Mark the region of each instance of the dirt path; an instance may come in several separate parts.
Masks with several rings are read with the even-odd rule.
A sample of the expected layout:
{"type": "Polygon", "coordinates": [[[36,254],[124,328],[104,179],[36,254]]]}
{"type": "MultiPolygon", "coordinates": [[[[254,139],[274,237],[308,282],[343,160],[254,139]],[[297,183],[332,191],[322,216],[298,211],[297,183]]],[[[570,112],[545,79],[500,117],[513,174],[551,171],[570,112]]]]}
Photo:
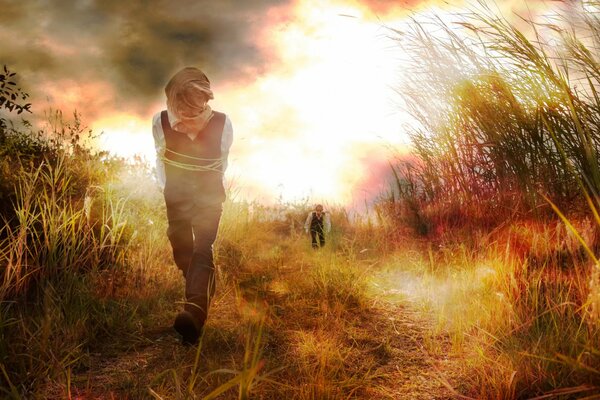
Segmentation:
{"type": "MultiPolygon", "coordinates": [[[[370,373],[374,378],[368,382],[371,387],[365,390],[357,390],[355,395],[348,398],[391,399],[456,399],[452,387],[457,387],[460,378],[452,374],[458,361],[448,356],[449,340],[443,335],[435,335],[431,318],[414,305],[406,288],[409,277],[405,272],[397,270],[377,273],[370,286],[371,312],[358,320],[352,328],[360,332],[358,342],[350,346],[360,350],[362,355],[359,361],[373,367],[370,373]]],[[[71,398],[88,399],[112,399],[185,398],[186,385],[190,380],[196,353],[194,349],[181,347],[166,318],[164,327],[126,338],[105,348],[100,353],[90,354],[87,370],[72,374],[71,398]],[[162,397],[152,396],[150,389],[163,393],[162,397]]],[[[222,368],[235,369],[244,353],[244,344],[239,332],[223,321],[233,319],[229,316],[214,320],[208,326],[201,355],[198,386],[193,391],[197,398],[201,398],[217,385],[224,383],[228,377],[216,382],[202,378],[212,371],[222,368]],[[206,387],[205,391],[197,389],[202,385],[206,387]],[[222,365],[215,364],[215,360],[221,360],[222,365]]],[[[260,382],[257,387],[257,398],[278,398],[276,386],[262,391],[260,382]]],[[[230,309],[236,307],[232,296],[222,300],[230,304],[217,305],[217,309],[230,309]]],[[[235,389],[229,391],[219,399],[238,398],[235,389]]],[[[288,346],[288,341],[274,339],[272,346],[288,346]]],[[[63,398],[67,388],[55,388],[56,397],[63,398]]],[[[275,350],[286,355],[288,349],[275,350]]],[[[277,381],[279,375],[275,374],[272,379],[277,381]]]]}
{"type": "Polygon", "coordinates": [[[456,388],[460,386],[460,377],[457,373],[459,360],[450,355],[451,345],[447,336],[435,331],[433,318],[419,309],[411,295],[410,286],[417,278],[400,269],[377,273],[372,285],[374,293],[380,299],[377,305],[378,312],[391,328],[389,335],[393,359],[388,365],[389,371],[387,395],[395,399],[448,399],[457,398],[456,388]]]}

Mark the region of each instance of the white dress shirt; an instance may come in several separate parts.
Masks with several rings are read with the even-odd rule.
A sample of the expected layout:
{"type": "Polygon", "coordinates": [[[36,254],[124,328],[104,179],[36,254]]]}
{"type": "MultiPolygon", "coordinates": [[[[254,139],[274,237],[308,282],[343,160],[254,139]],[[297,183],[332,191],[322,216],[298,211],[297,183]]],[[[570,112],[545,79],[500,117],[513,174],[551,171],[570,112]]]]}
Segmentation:
{"type": "MultiPolygon", "coordinates": [[[[166,180],[165,167],[162,158],[164,155],[166,148],[166,144],[161,121],[161,112],[154,115],[152,122],[152,129],[156,152],[156,167],[158,182],[161,189],[164,189],[166,180]]],[[[229,151],[233,141],[233,130],[231,122],[228,116],[226,115],[222,134],[221,147],[221,154],[223,166],[223,173],[226,170],[229,151]]],[[[171,126],[175,125],[176,118],[168,111],[168,119],[171,126]]]]}

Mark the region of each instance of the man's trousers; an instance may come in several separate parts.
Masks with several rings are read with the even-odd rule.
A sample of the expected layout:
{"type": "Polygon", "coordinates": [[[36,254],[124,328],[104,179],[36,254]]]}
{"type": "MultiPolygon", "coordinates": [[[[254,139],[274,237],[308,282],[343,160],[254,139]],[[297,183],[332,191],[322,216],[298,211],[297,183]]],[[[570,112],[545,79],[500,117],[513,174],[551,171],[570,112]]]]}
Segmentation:
{"type": "Polygon", "coordinates": [[[167,204],[167,212],[169,225],[167,234],[171,244],[176,265],[182,272],[185,278],[185,294],[186,302],[184,309],[189,312],[196,318],[199,325],[203,326],[207,317],[211,299],[215,291],[215,279],[212,246],[215,241],[222,212],[222,204],[200,206],[193,204],[167,204]]]}
{"type": "Polygon", "coordinates": [[[317,248],[321,247],[325,245],[325,239],[323,229],[318,228],[314,228],[310,230],[310,231],[312,242],[312,246],[313,248],[317,248]]]}

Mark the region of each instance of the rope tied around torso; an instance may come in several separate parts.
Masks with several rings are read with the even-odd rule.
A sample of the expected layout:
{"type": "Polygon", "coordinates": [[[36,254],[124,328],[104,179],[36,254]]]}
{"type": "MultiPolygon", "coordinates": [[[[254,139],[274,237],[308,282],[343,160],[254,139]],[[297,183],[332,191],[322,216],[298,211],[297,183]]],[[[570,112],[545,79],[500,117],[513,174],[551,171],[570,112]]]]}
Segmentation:
{"type": "Polygon", "coordinates": [[[211,172],[221,172],[222,170],[223,162],[222,158],[212,159],[195,157],[184,154],[179,153],[167,148],[164,154],[160,156],[161,160],[166,164],[182,169],[190,171],[211,172]],[[171,153],[179,157],[187,158],[191,160],[203,162],[202,165],[188,163],[176,161],[170,159],[165,156],[167,152],[171,153]]]}

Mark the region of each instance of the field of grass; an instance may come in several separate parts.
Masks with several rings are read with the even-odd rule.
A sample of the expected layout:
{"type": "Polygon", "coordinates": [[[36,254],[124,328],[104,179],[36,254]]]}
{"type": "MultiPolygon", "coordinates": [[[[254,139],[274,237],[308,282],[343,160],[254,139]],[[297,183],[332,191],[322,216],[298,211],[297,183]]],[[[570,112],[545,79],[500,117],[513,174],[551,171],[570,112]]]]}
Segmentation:
{"type": "Polygon", "coordinates": [[[477,398],[578,398],[597,398],[600,379],[598,300],[599,192],[598,182],[600,137],[598,84],[599,76],[600,20],[595,12],[574,7],[569,15],[553,15],[541,20],[503,18],[482,1],[478,10],[456,16],[455,21],[417,20],[398,36],[398,43],[414,55],[410,83],[401,89],[407,108],[419,124],[410,134],[415,151],[409,159],[399,160],[394,167],[395,182],[380,212],[399,226],[411,226],[414,232],[422,236],[424,244],[414,258],[414,271],[419,277],[411,289],[414,299],[439,319],[439,328],[447,331],[469,371],[464,386],[478,389],[463,392],[477,398]]]}
{"type": "MultiPolygon", "coordinates": [[[[103,165],[102,182],[86,191],[77,190],[68,169],[82,166],[67,155],[20,173],[16,214],[20,224],[7,224],[2,232],[3,280],[1,368],[4,394],[10,398],[286,398],[309,399],[374,398],[453,398],[459,395],[474,398],[527,398],[561,389],[582,395],[598,394],[597,303],[590,280],[592,267],[576,238],[560,223],[512,223],[467,244],[460,241],[420,238],[392,224],[349,219],[344,210],[332,208],[334,228],[327,247],[314,252],[301,228],[307,205],[266,206],[227,201],[215,250],[218,273],[218,291],[200,347],[182,347],[170,326],[183,298],[183,279],[171,260],[162,197],[149,172],[140,166],[105,160],[89,161],[90,177],[103,165]]],[[[589,222],[578,227],[583,236],[590,241],[595,227],[589,222]]]]}
{"type": "MultiPolygon", "coordinates": [[[[424,399],[449,394],[433,365],[446,354],[442,351],[425,355],[422,345],[430,320],[413,311],[402,312],[403,302],[382,290],[380,261],[393,251],[382,230],[367,221],[350,221],[342,209],[332,209],[334,227],[327,247],[315,252],[302,229],[307,205],[265,206],[227,201],[215,249],[219,289],[199,348],[181,346],[170,325],[183,300],[183,279],[172,261],[166,235],[165,214],[160,193],[150,174],[138,165],[130,166],[113,159],[113,171],[104,171],[102,182],[81,192],[70,178],[73,158],[64,153],[54,161],[46,161],[28,171],[24,165],[17,182],[16,224],[6,223],[1,250],[4,266],[1,361],[4,395],[13,398],[236,398],[296,398],[300,399],[395,398],[401,394],[424,399]]],[[[111,164],[106,160],[92,160],[90,172],[111,164]]]]}
{"type": "Polygon", "coordinates": [[[600,398],[600,271],[597,259],[600,246],[599,102],[598,98],[600,21],[593,15],[583,15],[578,30],[523,21],[524,29],[482,11],[459,20],[464,35],[438,21],[436,37],[417,20],[411,32],[403,32],[401,44],[416,55],[419,73],[403,95],[421,126],[411,133],[415,152],[393,166],[396,180],[369,216],[351,218],[343,208],[331,207],[333,227],[326,248],[314,252],[302,228],[309,204],[281,204],[274,206],[227,200],[215,249],[218,289],[199,347],[182,347],[170,326],[183,301],[183,278],[173,263],[167,239],[164,200],[146,164],[94,152],[85,145],[86,133],[77,116],[69,122],[59,113],[51,114],[50,132],[34,133],[31,127],[0,124],[0,388],[5,398],[162,399],[447,399],[600,398]],[[553,32],[563,47],[547,46],[539,31],[553,32]],[[575,32],[587,33],[581,41],[575,32]]]}

